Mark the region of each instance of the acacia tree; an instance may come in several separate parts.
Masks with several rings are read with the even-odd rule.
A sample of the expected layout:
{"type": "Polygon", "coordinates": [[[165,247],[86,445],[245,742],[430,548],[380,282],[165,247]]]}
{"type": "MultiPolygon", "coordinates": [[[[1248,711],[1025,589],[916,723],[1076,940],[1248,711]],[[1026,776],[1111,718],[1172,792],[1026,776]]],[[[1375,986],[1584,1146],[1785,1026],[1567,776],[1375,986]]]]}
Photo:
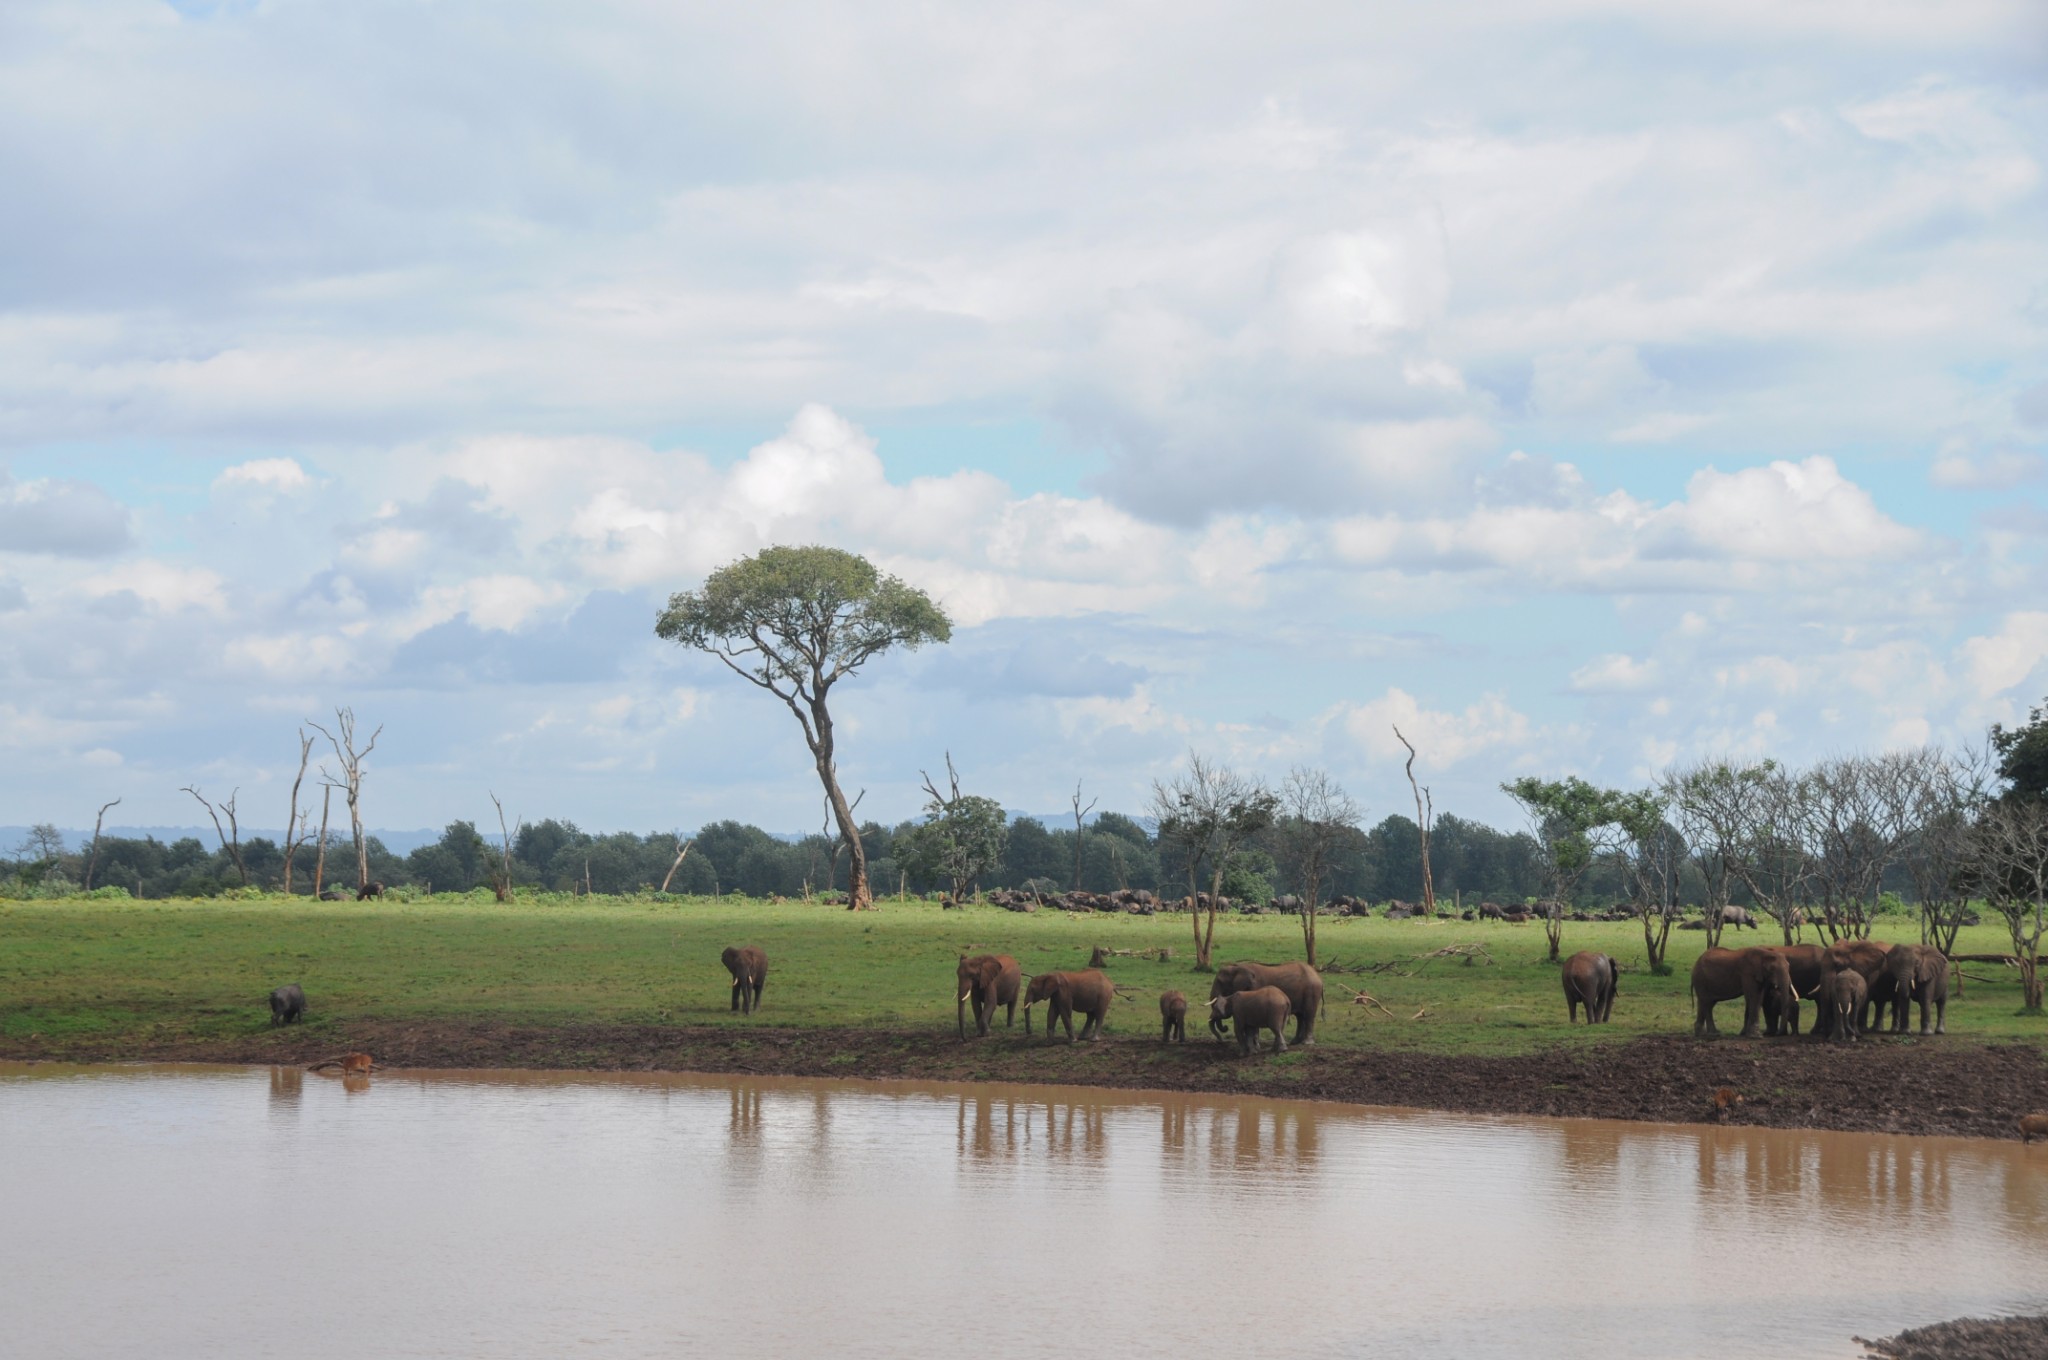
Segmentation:
{"type": "Polygon", "coordinates": [[[947,880],[952,903],[964,905],[979,877],[1001,867],[1007,840],[1006,813],[994,799],[962,793],[949,752],[946,758],[950,792],[938,791],[928,773],[924,775],[927,821],[898,838],[893,851],[900,863],[923,878],[947,880]]]}
{"type": "Polygon", "coordinates": [[[1551,901],[1543,914],[1550,961],[1558,961],[1563,915],[1577,885],[1594,861],[1596,851],[1595,832],[1615,820],[1614,795],[1572,775],[1561,781],[1545,781],[1530,775],[1500,786],[1521,805],[1529,817],[1551,887],[1551,901]]]}
{"type": "Polygon", "coordinates": [[[1179,852],[1188,880],[1197,969],[1210,969],[1214,927],[1226,869],[1231,856],[1274,822],[1279,797],[1257,780],[1210,763],[1191,750],[1187,772],[1165,783],[1153,782],[1152,806],[1161,845],[1179,852]],[[1206,869],[1211,877],[1205,913],[1201,901],[1200,874],[1206,869]]]}
{"type": "Polygon", "coordinates": [[[1975,826],[1978,861],[1989,904],[2005,919],[2021,977],[2024,1009],[2033,1013],[2042,1010],[2044,986],[2039,969],[2040,946],[2048,913],[2048,804],[2010,796],[1985,810],[1975,826]]]}
{"type": "Polygon", "coordinates": [[[922,591],[877,569],[863,557],[834,548],[776,546],[713,571],[698,591],[674,593],[654,626],[659,637],[715,656],[738,675],[782,700],[799,722],[841,836],[850,853],[848,908],[854,911],[872,906],[865,853],[852,809],[840,787],[835,760],[835,735],[827,700],[833,686],[879,654],[898,646],[910,649],[950,639],[951,623],[941,607],[922,591]]]}
{"type": "Polygon", "coordinates": [[[1803,839],[1807,794],[1804,778],[1769,761],[1733,771],[1735,831],[1729,862],[1730,872],[1745,886],[1758,906],[1779,922],[1785,944],[1792,945],[1804,915],[1801,907],[1817,867],[1803,839]]]}
{"type": "Polygon", "coordinates": [[[1664,793],[1656,789],[1613,795],[1612,816],[1623,838],[1617,848],[1643,928],[1647,959],[1652,972],[1660,975],[1670,971],[1665,959],[1669,935],[1680,913],[1679,885],[1687,853],[1686,841],[1666,818],[1669,807],[1664,793]]]}
{"type": "Polygon", "coordinates": [[[1718,946],[1735,874],[1734,867],[1744,833],[1747,803],[1756,787],[1776,769],[1774,762],[1738,766],[1725,759],[1711,759],[1689,767],[1673,769],[1665,775],[1661,787],[1679,832],[1706,887],[1705,918],[1708,947],[1718,946]]]}
{"type": "Polygon", "coordinates": [[[1279,794],[1279,816],[1273,839],[1281,866],[1300,900],[1299,910],[1306,960],[1311,967],[1318,966],[1316,928],[1323,883],[1328,876],[1334,856],[1349,834],[1354,834],[1364,812],[1327,771],[1297,767],[1290,772],[1279,794]]]}

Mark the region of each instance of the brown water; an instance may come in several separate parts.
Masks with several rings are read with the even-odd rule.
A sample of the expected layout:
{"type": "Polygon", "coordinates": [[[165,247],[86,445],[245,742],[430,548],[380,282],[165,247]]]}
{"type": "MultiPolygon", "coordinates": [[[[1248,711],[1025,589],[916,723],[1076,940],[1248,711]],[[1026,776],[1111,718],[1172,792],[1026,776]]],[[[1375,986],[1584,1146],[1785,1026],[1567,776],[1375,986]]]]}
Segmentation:
{"type": "Polygon", "coordinates": [[[1954,1316],[2048,1308],[2048,1145],[1476,1118],[1319,1105],[1035,1088],[499,1073],[386,1074],[350,1083],[282,1068],[0,1068],[0,1352],[26,1357],[692,1356],[1237,1355],[1436,1357],[1853,1357],[1851,1339],[1954,1316]]]}

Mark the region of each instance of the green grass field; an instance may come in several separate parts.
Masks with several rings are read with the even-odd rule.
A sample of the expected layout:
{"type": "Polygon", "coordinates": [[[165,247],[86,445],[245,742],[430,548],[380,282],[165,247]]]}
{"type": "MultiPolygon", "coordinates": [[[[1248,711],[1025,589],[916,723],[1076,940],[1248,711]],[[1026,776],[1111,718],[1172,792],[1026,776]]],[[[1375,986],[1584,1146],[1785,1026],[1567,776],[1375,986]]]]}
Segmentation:
{"type": "MultiPolygon", "coordinates": [[[[1109,1020],[1111,1035],[1156,1033],[1156,993],[1171,986],[1204,999],[1209,979],[1195,971],[1187,918],[1011,912],[887,900],[871,915],[794,902],[599,899],[553,905],[444,899],[415,902],[316,904],[304,900],[0,901],[0,1035],[61,1050],[66,1038],[227,1038],[263,1028],[268,990],[285,981],[305,986],[314,1023],[350,1015],[388,1019],[469,1017],[543,1024],[575,1020],[692,1024],[750,1023],[728,1013],[728,982],[717,955],[729,942],[762,945],[772,965],[760,1024],[952,1028],[954,960],[962,952],[1011,952],[1028,972],[1084,966],[1092,947],[1174,950],[1172,959],[1113,958],[1109,971],[1128,990],[1109,1020]]],[[[1328,919],[1319,928],[1330,999],[1320,1034],[1328,1044],[1498,1053],[1690,1030],[1687,973],[1704,940],[1699,932],[1674,932],[1669,976],[1648,974],[1638,924],[1566,923],[1563,950],[1601,949],[1619,958],[1625,973],[1611,1026],[1567,1031],[1560,985],[1539,925],[1328,919]],[[1415,958],[1445,945],[1482,943],[1492,961],[1415,958]],[[1352,1002],[1360,988],[1378,998],[1393,1015],[1352,1002]],[[1343,971],[1382,962],[1396,965],[1380,974],[1343,971]]],[[[2048,1021],[2021,1013],[2016,975],[1995,965],[1968,965],[1972,978],[1950,1003],[1949,1031],[1957,1036],[2048,1042],[2048,1021]]],[[[1300,957],[1299,923],[1276,916],[1219,920],[1216,959],[1300,957]]],[[[2000,952],[2009,946],[1995,925],[1967,929],[1957,952],[2000,952]]],[[[1880,935],[1917,939],[1913,920],[1901,917],[1880,935]]],[[[1740,1027],[1736,1004],[1721,1011],[1724,1033],[1740,1027]]],[[[1776,943],[1767,931],[1743,932],[1742,943],[1776,943]]]]}

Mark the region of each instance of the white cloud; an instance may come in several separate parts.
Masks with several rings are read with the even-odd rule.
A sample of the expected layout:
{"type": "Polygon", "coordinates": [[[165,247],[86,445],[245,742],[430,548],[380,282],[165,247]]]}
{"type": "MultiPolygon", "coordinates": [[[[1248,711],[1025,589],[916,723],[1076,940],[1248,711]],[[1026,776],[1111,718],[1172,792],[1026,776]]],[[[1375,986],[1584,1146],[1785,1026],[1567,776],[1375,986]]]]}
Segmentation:
{"type": "Polygon", "coordinates": [[[1624,654],[1607,654],[1596,657],[1573,672],[1571,678],[1572,688],[1584,692],[1626,692],[1642,690],[1657,682],[1658,668],[1654,660],[1639,661],[1624,654]]]}
{"type": "Polygon", "coordinates": [[[1341,705],[1332,716],[1343,731],[1370,756],[1385,761],[1405,761],[1406,751],[1393,731],[1397,726],[1415,747],[1418,771],[1442,770],[1486,753],[1501,757],[1529,744],[1534,730],[1528,717],[1512,708],[1501,693],[1488,694],[1459,712],[1428,709],[1417,698],[1399,687],[1389,687],[1383,695],[1366,703],[1341,705]]]}
{"type": "Polygon", "coordinates": [[[271,492],[293,492],[311,485],[311,478],[294,458],[279,457],[252,460],[226,468],[214,481],[217,488],[249,487],[271,492]]]}
{"type": "Polygon", "coordinates": [[[2005,490],[2042,478],[2048,471],[2048,460],[2037,454],[2006,450],[1975,457],[1958,450],[1945,452],[1936,458],[1930,472],[1929,481],[1939,488],[1966,490],[2005,490]]]}
{"type": "Polygon", "coordinates": [[[2025,610],[2008,613],[1995,633],[1966,640],[1960,649],[1977,695],[1985,700],[2010,693],[2037,671],[2048,654],[2048,611],[2025,610]]]}

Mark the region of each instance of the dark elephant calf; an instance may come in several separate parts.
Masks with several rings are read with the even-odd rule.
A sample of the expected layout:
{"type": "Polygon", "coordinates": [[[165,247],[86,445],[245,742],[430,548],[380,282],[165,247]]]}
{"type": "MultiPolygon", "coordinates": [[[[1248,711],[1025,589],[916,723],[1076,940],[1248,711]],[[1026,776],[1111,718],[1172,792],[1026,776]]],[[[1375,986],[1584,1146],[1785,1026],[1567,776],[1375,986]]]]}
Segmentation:
{"type": "Polygon", "coordinates": [[[277,988],[270,994],[271,1023],[274,1027],[295,1022],[301,1019],[306,1009],[306,998],[299,984],[288,984],[277,988]]]}

